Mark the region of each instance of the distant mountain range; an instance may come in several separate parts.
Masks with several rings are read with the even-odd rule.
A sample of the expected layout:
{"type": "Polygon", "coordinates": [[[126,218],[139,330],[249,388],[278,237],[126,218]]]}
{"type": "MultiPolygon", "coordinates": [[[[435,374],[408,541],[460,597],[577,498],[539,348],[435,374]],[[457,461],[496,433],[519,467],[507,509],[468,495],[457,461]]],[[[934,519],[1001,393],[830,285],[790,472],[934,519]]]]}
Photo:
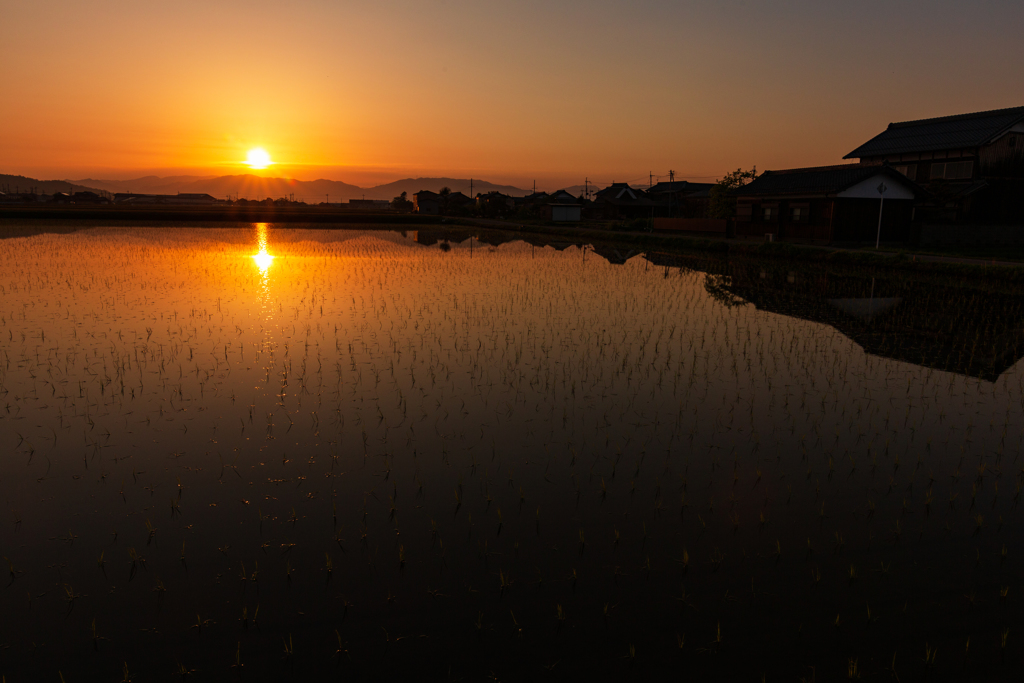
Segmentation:
{"type": "Polygon", "coordinates": [[[9,193],[23,193],[52,194],[60,192],[65,192],[69,193],[87,191],[95,191],[96,187],[91,185],[80,184],[76,182],[60,180],[43,181],[23,176],[0,174],[0,192],[9,193]]]}
{"type": "MultiPolygon", "coordinates": [[[[247,174],[216,177],[190,176],[160,177],[150,176],[129,180],[108,180],[88,178],[68,182],[89,188],[104,190],[112,193],[127,192],[143,194],[205,193],[221,199],[232,197],[255,199],[287,197],[293,196],[295,200],[316,203],[327,201],[333,203],[363,198],[389,200],[405,192],[409,196],[421,190],[437,191],[446,186],[452,190],[470,194],[471,179],[443,178],[410,178],[370,188],[363,188],[339,181],[327,180],[302,181],[282,178],[268,178],[247,174]]],[[[472,180],[472,193],[497,191],[514,196],[524,196],[531,191],[512,186],[496,184],[480,180],[472,180]]]]}
{"type": "MultiPolygon", "coordinates": [[[[90,178],[75,180],[38,180],[22,176],[0,174],[0,192],[34,192],[44,194],[59,192],[104,191],[112,193],[160,194],[205,193],[220,199],[231,197],[254,199],[289,197],[312,204],[328,201],[335,203],[356,199],[390,200],[404,192],[410,197],[420,190],[440,191],[444,186],[467,195],[495,191],[512,196],[526,196],[531,190],[486,181],[444,177],[436,178],[409,178],[369,188],[363,188],[340,181],[322,179],[311,181],[304,181],[282,178],[267,178],[249,174],[221,176],[199,176],[189,175],[164,177],[148,176],[127,180],[110,180],[90,178]]],[[[564,188],[574,195],[583,195],[584,185],[564,188]]]]}
{"type": "MultiPolygon", "coordinates": [[[[532,191],[486,181],[444,177],[436,178],[409,178],[369,188],[363,188],[340,181],[323,179],[308,181],[280,178],[267,178],[249,174],[221,176],[199,176],[189,175],[162,177],[148,176],[127,180],[110,180],[90,178],[75,180],[39,180],[22,176],[0,174],[0,192],[34,192],[44,194],[59,192],[103,191],[111,193],[161,194],[204,193],[220,199],[231,197],[254,199],[289,197],[312,204],[328,201],[335,203],[356,199],[390,200],[404,192],[410,197],[420,190],[440,191],[444,186],[467,195],[495,191],[512,196],[526,196],[532,191]]],[[[583,195],[584,185],[564,188],[574,195],[583,195]]]]}

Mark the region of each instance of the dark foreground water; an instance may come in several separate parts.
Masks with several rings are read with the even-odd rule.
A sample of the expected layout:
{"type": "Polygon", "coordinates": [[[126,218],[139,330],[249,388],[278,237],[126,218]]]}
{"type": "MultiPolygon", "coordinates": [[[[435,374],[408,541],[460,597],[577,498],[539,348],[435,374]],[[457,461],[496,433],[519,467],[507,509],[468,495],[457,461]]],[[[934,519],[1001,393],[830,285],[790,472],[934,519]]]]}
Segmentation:
{"type": "Polygon", "coordinates": [[[0,570],[0,672],[6,681],[319,680],[731,680],[1018,680],[1024,667],[1024,540],[1021,513],[1024,293],[1007,286],[830,266],[720,261],[530,238],[533,244],[496,234],[287,230],[262,225],[241,229],[94,229],[0,240],[0,570]]]}

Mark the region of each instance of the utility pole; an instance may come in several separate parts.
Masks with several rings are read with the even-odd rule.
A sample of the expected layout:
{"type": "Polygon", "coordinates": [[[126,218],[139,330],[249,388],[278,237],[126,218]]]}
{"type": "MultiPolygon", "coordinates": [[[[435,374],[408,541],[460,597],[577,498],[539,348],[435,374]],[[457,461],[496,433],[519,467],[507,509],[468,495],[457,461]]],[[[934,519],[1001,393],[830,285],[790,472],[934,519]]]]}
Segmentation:
{"type": "Polygon", "coordinates": [[[474,195],[474,193],[473,189],[474,185],[473,178],[471,178],[471,185],[470,190],[471,190],[470,195],[471,199],[474,195]]]}
{"type": "Polygon", "coordinates": [[[878,225],[878,229],[876,239],[876,250],[879,249],[880,243],[880,232],[882,224],[882,220],[884,204],[884,194],[888,189],[883,181],[877,188],[877,190],[880,195],[880,204],[878,225]]]}
{"type": "Polygon", "coordinates": [[[585,198],[589,200],[589,178],[585,178],[585,198]]]}
{"type": "Polygon", "coordinates": [[[653,173],[649,171],[649,191],[653,186],[653,173]]]}
{"type": "Polygon", "coordinates": [[[674,182],[674,177],[675,173],[674,170],[669,170],[669,182],[674,182]]]}
{"type": "Polygon", "coordinates": [[[533,193],[536,194],[536,180],[534,180],[533,183],[533,193]]]}

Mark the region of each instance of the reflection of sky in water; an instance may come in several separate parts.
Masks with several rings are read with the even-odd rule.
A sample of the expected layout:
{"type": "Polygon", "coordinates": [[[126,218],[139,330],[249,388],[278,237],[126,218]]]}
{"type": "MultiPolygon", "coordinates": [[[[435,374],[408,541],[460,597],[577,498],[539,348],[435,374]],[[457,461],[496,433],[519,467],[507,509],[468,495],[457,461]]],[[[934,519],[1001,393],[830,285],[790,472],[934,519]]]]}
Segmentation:
{"type": "MultiPolygon", "coordinates": [[[[705,679],[760,680],[761,674],[727,676],[749,664],[771,673],[779,659],[844,672],[849,655],[891,662],[890,643],[962,651],[969,626],[942,620],[963,607],[961,586],[979,586],[976,625],[997,664],[1002,602],[997,591],[1023,572],[1020,513],[1012,505],[1022,443],[1021,372],[1013,366],[991,382],[867,353],[840,329],[867,335],[831,303],[788,296],[802,280],[752,276],[709,287],[703,273],[650,265],[639,257],[510,243],[453,243],[448,253],[390,232],[274,230],[262,223],[253,230],[101,230],[0,241],[0,444],[6,444],[0,488],[9,515],[0,527],[0,544],[17,578],[0,597],[0,641],[8,680],[89,679],[91,661],[76,654],[97,620],[96,658],[118,676],[125,661],[133,673],[178,671],[177,665],[226,673],[240,650],[246,670],[316,680],[342,662],[356,680],[398,674],[402,665],[482,681],[501,662],[450,655],[516,644],[525,681],[556,675],[628,678],[627,644],[636,644],[636,673],[715,662],[705,679]],[[719,628],[737,659],[704,655],[719,628]],[[295,660],[282,656],[282,642],[294,637],[295,660]],[[272,287],[275,316],[264,316],[272,287]],[[735,305],[739,294],[763,306],[735,305]]],[[[884,315],[915,319],[898,305],[884,315]]],[[[831,299],[872,297],[839,291],[831,299]]]]}

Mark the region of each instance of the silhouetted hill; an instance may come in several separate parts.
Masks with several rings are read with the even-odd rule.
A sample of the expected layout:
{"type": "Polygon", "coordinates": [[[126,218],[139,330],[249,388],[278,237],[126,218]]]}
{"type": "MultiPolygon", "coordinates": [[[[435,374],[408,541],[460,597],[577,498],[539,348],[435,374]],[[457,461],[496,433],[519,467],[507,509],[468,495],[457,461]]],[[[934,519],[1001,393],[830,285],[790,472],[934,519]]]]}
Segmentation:
{"type": "Polygon", "coordinates": [[[311,181],[303,181],[281,178],[266,178],[248,174],[246,175],[228,176],[198,181],[186,186],[180,191],[207,193],[219,198],[236,195],[242,198],[257,199],[287,197],[293,195],[295,200],[313,204],[329,200],[333,203],[362,197],[363,189],[340,181],[322,179],[311,181]]]}
{"type": "MultiPolygon", "coordinates": [[[[444,186],[469,195],[471,179],[445,178],[409,178],[369,188],[363,188],[340,181],[322,179],[307,181],[282,178],[266,178],[250,174],[215,177],[191,176],[177,176],[165,177],[149,176],[127,180],[84,179],[72,182],[115,193],[126,192],[145,194],[205,193],[221,199],[237,196],[250,199],[277,198],[293,195],[296,200],[312,204],[328,201],[334,203],[363,198],[390,200],[404,192],[409,196],[421,190],[439,191],[444,186]]],[[[497,191],[514,196],[524,196],[531,191],[512,186],[497,184],[482,180],[473,180],[473,193],[497,191]]]]}
{"type": "Polygon", "coordinates": [[[23,176],[0,174],[0,191],[7,193],[23,193],[34,192],[38,194],[53,194],[57,192],[64,192],[68,193],[99,190],[105,189],[61,180],[39,180],[23,176]]]}
{"type": "Polygon", "coordinates": [[[86,181],[111,192],[128,192],[148,194],[206,193],[221,199],[235,197],[252,199],[277,198],[293,195],[296,200],[313,204],[329,200],[333,203],[361,197],[365,191],[361,188],[339,181],[326,180],[304,181],[282,178],[267,178],[249,174],[215,177],[189,176],[158,177],[152,176],[123,181],[90,179],[86,181]]]}
{"type": "Polygon", "coordinates": [[[583,196],[588,186],[591,195],[599,189],[602,189],[598,186],[592,183],[588,185],[577,185],[560,188],[578,198],[583,196]]]}
{"type": "Polygon", "coordinates": [[[213,179],[217,176],[199,176],[184,175],[167,177],[149,176],[126,180],[108,180],[88,178],[75,181],[69,181],[105,190],[115,194],[128,192],[140,194],[175,194],[184,190],[180,189],[197,182],[213,179]]]}

